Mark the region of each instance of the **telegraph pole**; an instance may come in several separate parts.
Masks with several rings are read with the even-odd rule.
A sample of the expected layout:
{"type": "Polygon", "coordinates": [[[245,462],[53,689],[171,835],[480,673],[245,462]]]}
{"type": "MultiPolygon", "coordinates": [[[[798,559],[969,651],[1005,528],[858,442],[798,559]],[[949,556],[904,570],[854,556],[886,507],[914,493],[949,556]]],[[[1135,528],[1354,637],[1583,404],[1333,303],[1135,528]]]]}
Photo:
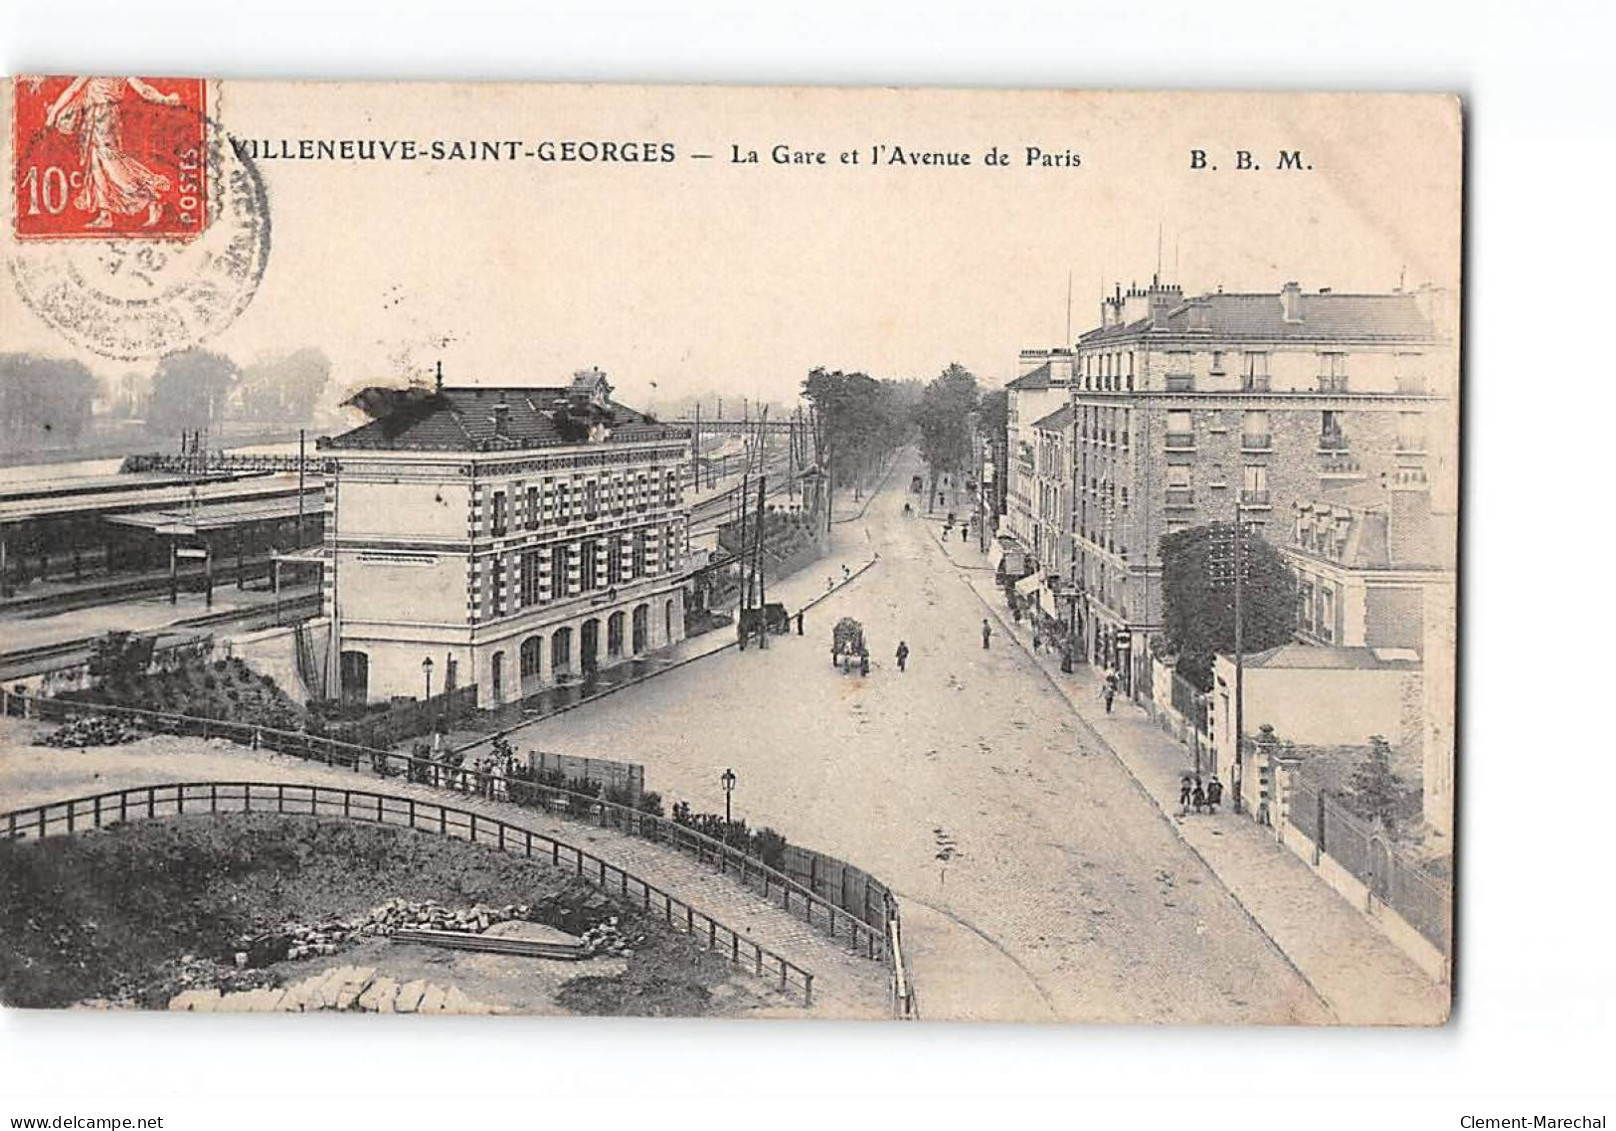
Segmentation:
{"type": "Polygon", "coordinates": [[[740,599],[738,607],[738,635],[740,649],[744,650],[746,645],[745,614],[750,606],[750,586],[749,557],[747,549],[747,516],[746,497],[748,484],[746,475],[743,473],[743,483],[738,497],[740,504],[740,546],[737,552],[737,558],[740,564],[740,599]]]}
{"type": "Polygon", "coordinates": [[[760,474],[758,494],[757,540],[758,544],[756,554],[757,564],[756,573],[758,589],[758,600],[757,605],[760,615],[757,619],[760,648],[767,648],[766,594],[763,555],[765,520],[766,476],[760,474]]]}
{"type": "Polygon", "coordinates": [[[1244,812],[1242,797],[1243,767],[1243,600],[1244,565],[1242,545],[1243,541],[1241,501],[1237,494],[1235,504],[1235,522],[1233,539],[1235,636],[1235,745],[1232,788],[1233,808],[1236,813],[1244,812]]]}
{"type": "Polygon", "coordinates": [[[296,548],[300,550],[304,546],[305,523],[305,474],[306,454],[305,449],[306,429],[299,429],[298,504],[296,534],[296,548]]]}

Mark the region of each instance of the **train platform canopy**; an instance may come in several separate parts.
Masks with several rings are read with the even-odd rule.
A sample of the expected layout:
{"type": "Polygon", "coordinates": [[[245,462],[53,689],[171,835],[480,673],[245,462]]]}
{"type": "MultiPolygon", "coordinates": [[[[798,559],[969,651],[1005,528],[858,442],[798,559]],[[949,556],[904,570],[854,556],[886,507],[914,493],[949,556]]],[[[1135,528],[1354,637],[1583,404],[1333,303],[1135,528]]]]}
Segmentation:
{"type": "MultiPolygon", "coordinates": [[[[194,508],[183,506],[103,516],[106,522],[158,534],[198,533],[203,534],[295,519],[299,512],[299,500],[295,492],[291,496],[204,503],[194,508]]],[[[322,513],[318,502],[305,498],[303,514],[310,517],[322,513]]]]}
{"type": "MultiPolygon", "coordinates": [[[[0,526],[30,522],[87,518],[119,512],[131,514],[145,513],[155,508],[184,509],[194,491],[191,483],[171,481],[141,484],[138,488],[64,495],[56,494],[13,498],[9,491],[0,494],[0,526]]],[[[292,498],[294,513],[297,490],[297,475],[282,473],[218,482],[201,482],[194,487],[195,496],[205,505],[226,501],[245,501],[280,495],[292,498]]],[[[312,498],[323,493],[323,484],[305,491],[312,498]]],[[[315,507],[323,506],[317,499],[315,507]]]]}

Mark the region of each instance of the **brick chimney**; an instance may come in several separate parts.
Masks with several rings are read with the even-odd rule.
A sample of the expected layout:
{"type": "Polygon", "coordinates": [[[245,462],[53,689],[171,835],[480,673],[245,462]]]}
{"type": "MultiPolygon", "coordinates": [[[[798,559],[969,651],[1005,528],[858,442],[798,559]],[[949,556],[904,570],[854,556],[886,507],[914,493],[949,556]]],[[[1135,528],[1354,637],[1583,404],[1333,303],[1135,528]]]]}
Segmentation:
{"type": "Polygon", "coordinates": [[[1285,283],[1280,293],[1283,319],[1288,323],[1298,323],[1303,321],[1301,306],[1301,289],[1298,282],[1290,281],[1285,283]]]}
{"type": "Polygon", "coordinates": [[[1388,558],[1392,565],[1435,564],[1426,560],[1430,557],[1431,519],[1431,500],[1428,480],[1422,469],[1401,467],[1388,487],[1388,558]]]}
{"type": "Polygon", "coordinates": [[[1049,351],[1048,361],[1050,370],[1050,380],[1052,384],[1068,385],[1072,382],[1074,371],[1074,353],[1069,349],[1060,348],[1049,351]]]}
{"type": "Polygon", "coordinates": [[[1018,376],[1024,376],[1042,365],[1048,358],[1048,351],[1037,349],[1024,349],[1019,352],[1018,363],[1018,376]]]}

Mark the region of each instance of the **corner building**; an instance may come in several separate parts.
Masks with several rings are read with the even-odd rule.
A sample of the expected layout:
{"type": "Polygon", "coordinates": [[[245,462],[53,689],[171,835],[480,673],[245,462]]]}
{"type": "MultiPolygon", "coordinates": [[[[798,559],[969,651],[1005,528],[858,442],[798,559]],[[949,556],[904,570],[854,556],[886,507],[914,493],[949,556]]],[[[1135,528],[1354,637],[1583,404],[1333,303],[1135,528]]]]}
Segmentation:
{"type": "Polygon", "coordinates": [[[563,386],[445,387],[401,394],[389,409],[361,428],[319,442],[327,464],[325,614],[337,625],[341,697],[358,702],[424,694],[430,669],[433,693],[476,683],[479,705],[496,706],[676,643],[684,637],[685,538],[688,515],[681,472],[691,456],[687,429],[661,424],[614,401],[604,373],[588,369],[563,386]]]}
{"type": "Polygon", "coordinates": [[[1296,510],[1334,487],[1430,479],[1433,496],[1456,501],[1456,370],[1442,293],[1431,289],[1370,294],[1307,292],[1289,282],[1277,293],[1211,293],[1185,299],[1181,287],[1154,281],[1104,299],[1100,326],[1079,338],[1071,392],[1074,420],[1074,539],[1079,583],[1077,620],[1090,662],[1115,665],[1132,693],[1148,676],[1147,641],[1163,624],[1159,538],[1175,530],[1236,518],[1236,503],[1249,530],[1288,542],[1296,510]]]}

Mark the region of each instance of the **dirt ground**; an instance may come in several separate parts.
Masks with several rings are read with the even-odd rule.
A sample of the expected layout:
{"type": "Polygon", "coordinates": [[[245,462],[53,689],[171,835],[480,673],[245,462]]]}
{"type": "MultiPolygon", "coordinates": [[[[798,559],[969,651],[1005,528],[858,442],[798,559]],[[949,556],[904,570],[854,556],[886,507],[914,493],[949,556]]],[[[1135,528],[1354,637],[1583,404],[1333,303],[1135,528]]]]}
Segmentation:
{"type": "Polygon", "coordinates": [[[15,1007],[60,1007],[89,1002],[162,1009],[178,991],[214,983],[226,989],[297,982],[337,965],[360,964],[403,982],[418,979],[458,987],[467,997],[513,1012],[556,1015],[729,1016],[790,1010],[788,1002],[659,922],[542,862],[409,830],[307,818],[234,814],[139,821],[99,832],[0,845],[0,999],[15,1007]],[[538,918],[577,927],[617,915],[633,953],[568,963],[451,951],[368,936],[320,958],[283,961],[254,970],[237,970],[233,957],[237,938],[289,921],[316,923],[353,918],[392,897],[438,901],[448,906],[531,904],[538,918]]]}

